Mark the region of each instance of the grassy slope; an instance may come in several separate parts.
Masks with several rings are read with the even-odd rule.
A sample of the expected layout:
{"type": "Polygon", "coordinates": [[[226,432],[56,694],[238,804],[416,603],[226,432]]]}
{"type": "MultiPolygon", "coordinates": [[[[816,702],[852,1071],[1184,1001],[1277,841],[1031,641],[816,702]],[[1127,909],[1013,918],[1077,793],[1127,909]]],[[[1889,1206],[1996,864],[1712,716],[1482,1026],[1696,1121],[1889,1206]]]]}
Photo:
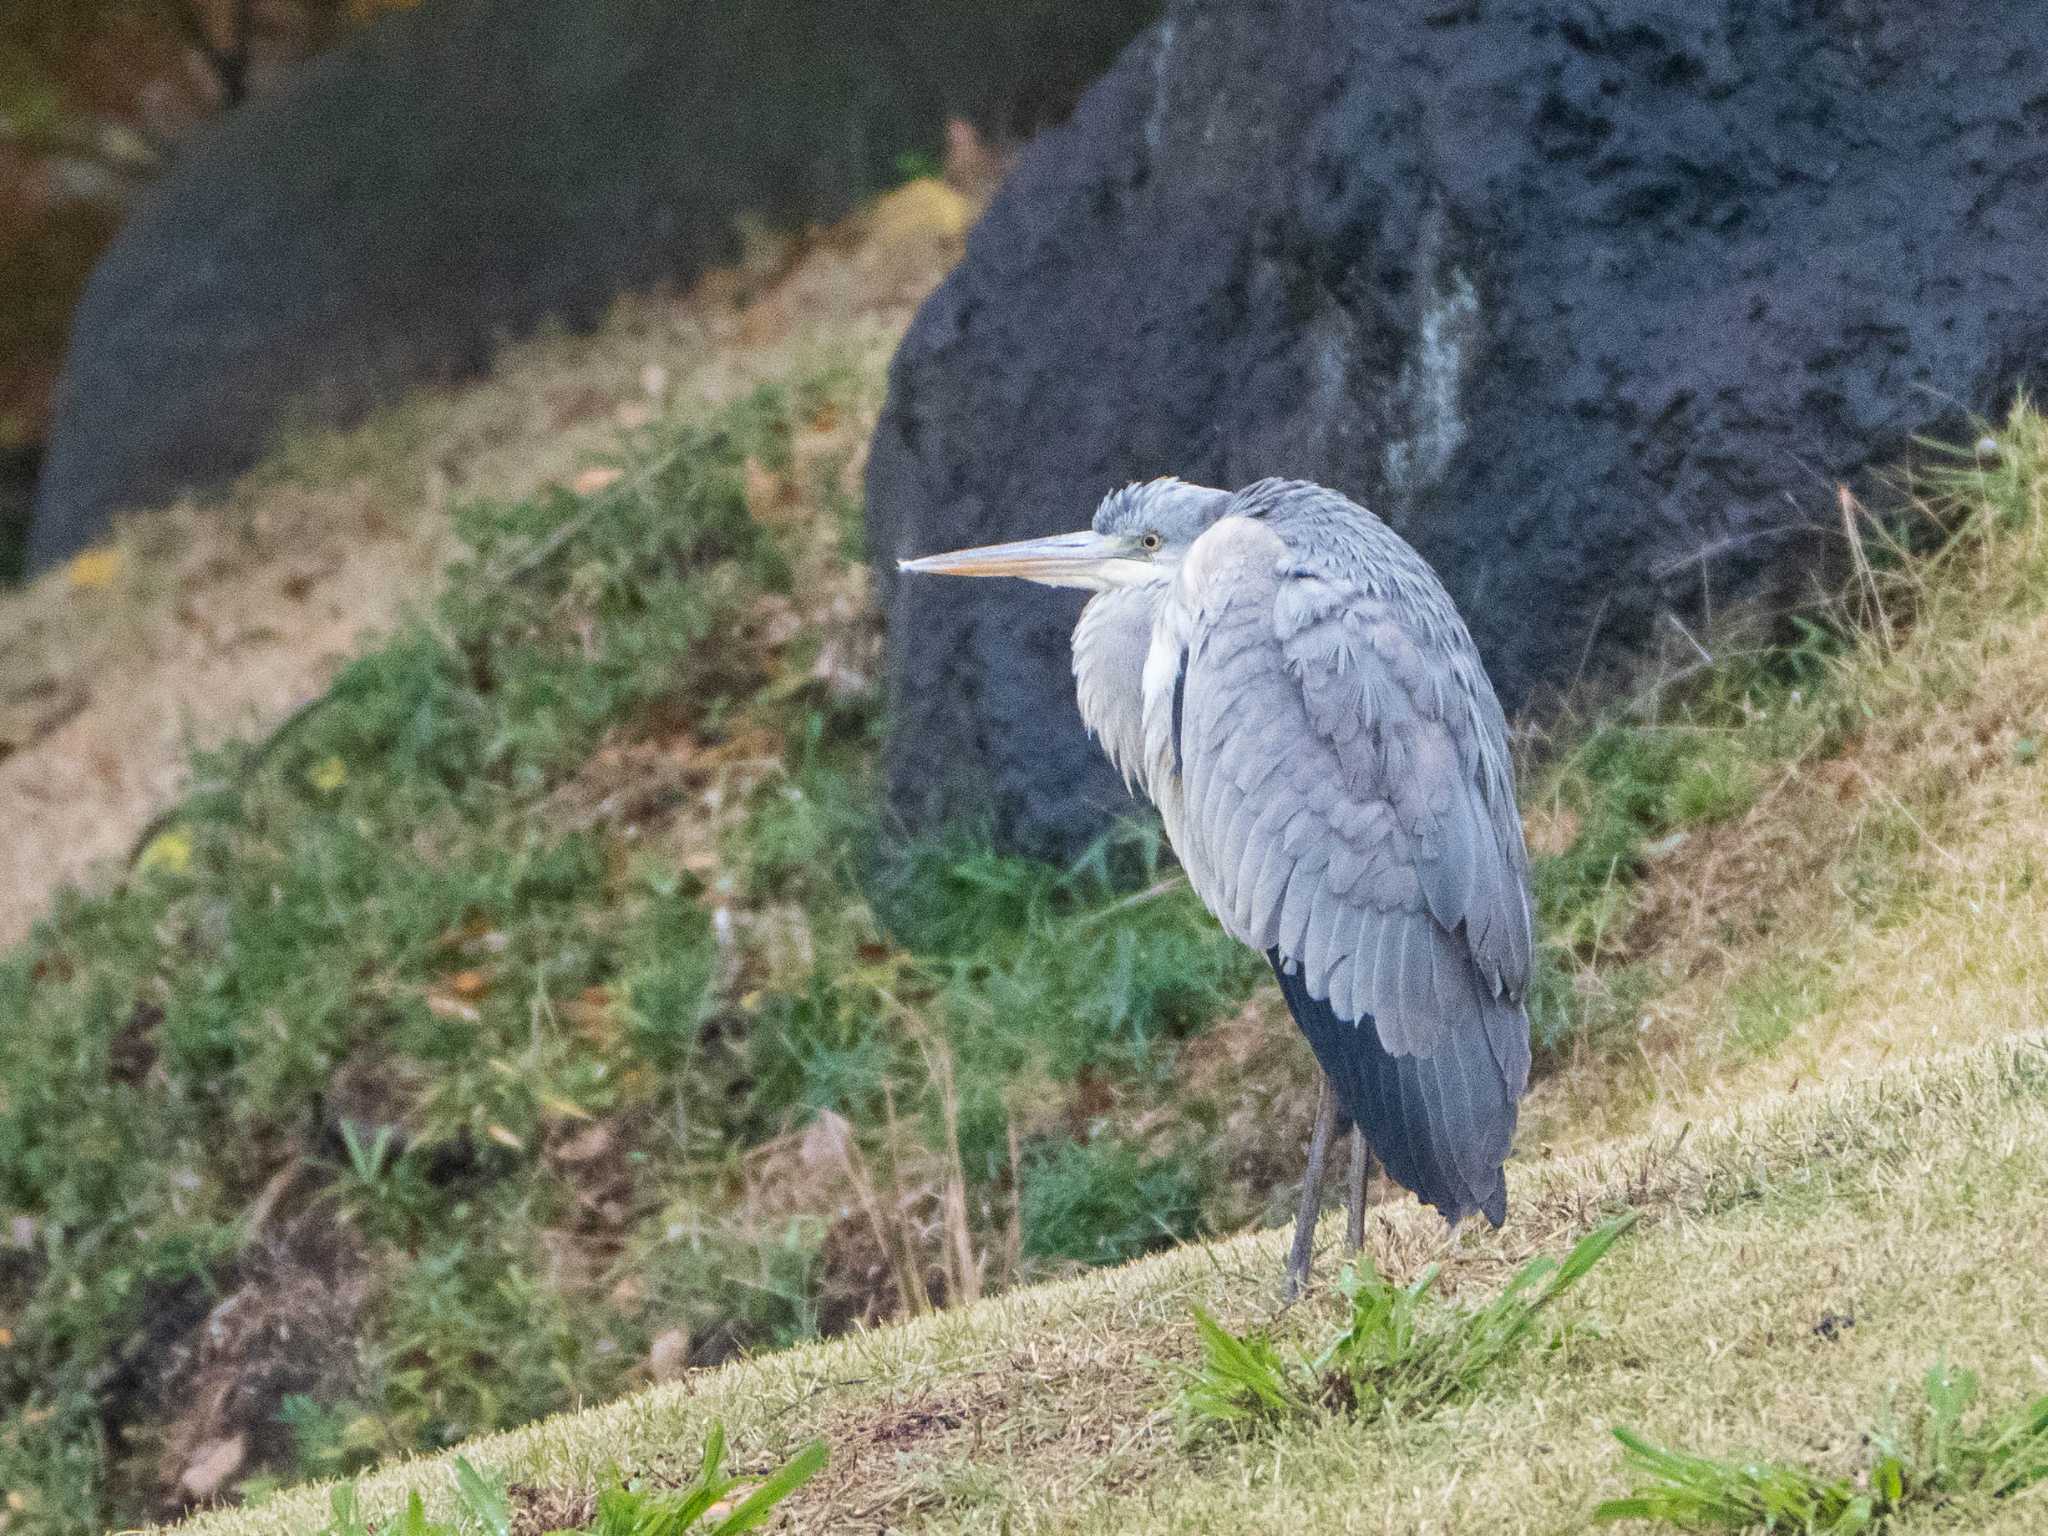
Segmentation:
{"type": "Polygon", "coordinates": [[[1736,652],[1694,686],[1600,730],[1532,779],[1525,795],[1535,845],[1564,841],[1537,862],[1549,912],[1552,1020],[1562,1024],[1558,1066],[1537,1089],[1526,1128],[1542,1144],[1565,1147],[1684,1119],[1883,1061],[2040,1027],[2048,1008],[2048,761],[2048,424],[2023,407],[1998,430],[1995,456],[1932,454],[1903,509],[1920,526],[1963,531],[1937,555],[1910,558],[1865,524],[1874,571],[1828,629],[1761,656],[1736,652]]]}
{"type": "MultiPolygon", "coordinates": [[[[1554,1250],[1616,1204],[1651,1218],[1566,1306],[1556,1347],[1531,1354],[1473,1402],[1413,1424],[1300,1426],[1242,1445],[1188,1446],[1170,1410],[1174,1362],[1192,1355],[1192,1303],[1243,1327],[1271,1314],[1277,1233],[1206,1246],[873,1335],[765,1358],[471,1448],[474,1455],[530,1483],[582,1485],[614,1459],[630,1470],[687,1462],[713,1417],[759,1465],[822,1432],[838,1451],[835,1467],[792,1506],[798,1528],[1067,1529],[1564,1530],[1623,1483],[1608,1427],[1623,1423],[1666,1443],[1854,1468],[1862,1430],[1938,1356],[1981,1369],[1993,1403],[2042,1391],[2048,1320],[2033,1300],[2048,1223],[2048,1093],[2038,853],[2048,794],[2039,745],[2048,717],[2047,431],[2024,410],[2003,428],[2001,456],[1955,470],[1926,509],[1965,532],[1931,563],[1895,556],[1870,590],[1887,617],[1788,653],[1718,667],[1705,687],[1564,757],[1531,781],[1532,808],[1576,823],[1541,865],[1551,926],[1550,1071],[1538,1092],[1510,1230],[1457,1251],[1447,1283],[1482,1294],[1531,1248],[1554,1250]],[[1541,1156],[1545,1141],[1582,1146],[1573,1156],[1541,1156]]],[[[1437,1230],[1407,1202],[1377,1211],[1372,1242],[1383,1269],[1405,1278],[1441,1247],[1437,1230]]],[[[2038,1492],[2001,1507],[1915,1517],[1928,1528],[2037,1529],[2047,1520],[2038,1492]]],[[[220,1531],[305,1528],[309,1503],[292,1502],[210,1521],[220,1531]]],[[[419,1467],[383,1473],[365,1491],[441,1490],[440,1473],[419,1467]]],[[[1279,1324],[1303,1332],[1333,1304],[1324,1296],[1279,1324]]],[[[1245,1028],[1283,1027],[1256,1009],[1245,1028]]]]}
{"type": "MultiPolygon", "coordinates": [[[[1369,1427],[1334,1418],[1243,1442],[1189,1447],[1174,1420],[1175,1362],[1192,1356],[1191,1305],[1207,1306],[1241,1327],[1269,1315],[1284,1242],[1278,1232],[1187,1248],[1084,1280],[1034,1289],[872,1335],[798,1348],[470,1446],[472,1460],[535,1487],[584,1486],[610,1467],[683,1470],[714,1419],[726,1423],[742,1460],[764,1465],[820,1433],[835,1447],[834,1466],[786,1507],[797,1530],[1238,1531],[1247,1529],[1534,1532],[1568,1529],[1619,1482],[1610,1424],[1713,1450],[1765,1449],[1847,1469],[1887,1394],[1939,1356],[1980,1365],[1994,1400],[2040,1390],[2048,1317],[2035,1303],[2039,1253],[2048,1242],[2048,1039],[2035,1034],[1886,1070],[1872,1078],[1769,1102],[1675,1142],[1661,1135],[1527,1168],[1518,1182],[1519,1217],[1505,1234],[1467,1242],[1448,1265],[1452,1284],[1484,1292],[1531,1248],[1558,1249],[1599,1214],[1629,1206],[1649,1218],[1565,1306],[1550,1348],[1532,1350],[1471,1402],[1413,1422],[1369,1427]],[[1815,1331],[1828,1314],[1855,1319],[1853,1327],[1815,1331]]],[[[192,1536],[258,1536],[317,1527],[325,1494],[312,1488],[189,1523],[192,1536]]],[[[1441,1246],[1440,1232],[1412,1205],[1378,1211],[1369,1240],[1384,1271],[1404,1280],[1441,1246]]],[[[392,1512],[411,1488],[451,1510],[446,1468],[426,1461],[392,1468],[361,1482],[366,1507],[392,1512]]],[[[2037,1495],[1971,1514],[1974,1529],[2037,1529],[2048,1516],[2037,1495]]],[[[1282,1324],[1304,1330],[1334,1310],[1325,1293],[1282,1324]]]]}
{"type": "MultiPolygon", "coordinates": [[[[0,971],[15,1029],[0,1045],[0,1198],[32,1238],[0,1271],[11,1326],[0,1471],[30,1521],[76,1528],[123,1515],[213,1443],[177,1413],[204,1386],[206,1309],[314,1275],[353,1333],[334,1359],[288,1348],[254,1373],[290,1403],[248,1470],[304,1473],[451,1440],[730,1353],[1268,1216],[1297,1156],[1306,1059],[1268,998],[1232,1013],[1257,974],[1170,879],[1127,902],[1094,871],[1050,872],[960,847],[924,852],[900,882],[861,886],[874,699],[847,470],[875,400],[872,374],[838,370],[643,431],[614,490],[479,502],[461,514],[477,558],[436,613],[352,667],[329,704],[267,755],[228,750],[137,882],[63,912],[0,971]],[[104,1430],[109,1380],[156,1370],[171,1403],[104,1430]]],[[[1898,561],[1872,594],[1897,620],[1724,665],[1558,757],[1530,781],[1548,938],[1541,1016],[1548,1059],[1523,1142],[1530,1184],[1580,1177],[1539,1154],[1682,1121],[1863,1062],[2038,1026],[2043,1010],[2034,832],[2047,824],[2043,427],[2021,412],[1996,459],[1961,471],[1953,507],[1973,520],[1939,565],[1898,561]]],[[[1189,1294],[1187,1258],[986,1314],[1136,1317],[1129,1344],[1032,1332],[888,1421],[854,1388],[792,1410],[918,1486],[826,1479],[805,1509],[1098,1519],[1061,1467],[1162,1508],[1219,1496],[1192,1466],[1255,1498],[1272,1448],[1169,1463],[1153,1358],[1185,1353],[1188,1294],[1240,1320],[1261,1308],[1271,1269],[1262,1249],[1189,1294]],[[966,1437],[951,1471],[924,1458],[966,1437]]],[[[1828,1241],[1950,1267],[1982,1252],[1934,1219],[1948,1163],[1915,1171],[1929,1213],[1920,1235],[1816,1205],[1828,1241]]],[[[1718,1444],[1744,1399],[1700,1398],[1698,1424],[1659,1417],[1612,1372],[1593,1387],[1653,1436],[1718,1444]]],[[[1738,1238],[1727,1203],[1685,1204],[1616,1266],[1702,1233],[1738,1238]]],[[[1696,1317],[1673,1317],[1681,1367],[1639,1349],[1642,1392],[1704,1370],[1696,1317]]],[[[1789,1219],[1700,1270],[1697,1307],[1792,1231],[1789,1219]]],[[[1441,1489],[1424,1434],[1373,1475],[1441,1489]]],[[[2039,1124],[2019,1109],[1972,1134],[2032,1156],[2039,1124]]],[[[1769,1202],[1814,1187],[1799,1157],[1766,1167],[1769,1202]]],[[[1410,1213],[1384,1230],[1398,1271],[1429,1238],[1410,1213]]],[[[1698,1178],[1733,1177],[1747,1144],[1731,1131],[1698,1178]]],[[[1483,1286],[1501,1250],[1481,1245],[1453,1276],[1483,1286]]],[[[1285,1497],[1314,1489],[1326,1430],[1285,1497]]],[[[1999,1386],[2026,1339],[1980,1362],[1999,1386]]],[[[1812,1108],[1828,1138],[1862,1111],[1812,1108]]],[[[776,1448],[735,1408],[745,1453],[776,1448]]],[[[1985,1060],[1943,1082],[2004,1080],[1985,1060]]],[[[870,1385],[902,1371],[879,1342],[870,1385]]],[[[1506,1242],[1556,1237],[1539,1214],[1506,1242]]],[[[1891,1188],[1893,1162],[1851,1164],[1891,1188]]]]}
{"type": "Polygon", "coordinates": [[[875,879],[869,774],[877,692],[850,468],[874,412],[872,372],[829,367],[718,409],[652,424],[625,446],[626,472],[600,491],[470,503],[457,514],[468,557],[435,610],[345,668],[323,704],[263,747],[231,747],[202,761],[193,795],[113,891],[70,897],[0,969],[0,1203],[15,1249],[0,1260],[0,1483],[31,1518],[75,1529],[162,1508],[189,1471],[228,1455],[239,1478],[308,1474],[454,1441],[733,1353],[1142,1250],[1240,1217],[1209,1201],[1215,1157],[1201,1122],[1173,1116],[1128,1135],[1118,1100],[1162,1095],[1178,1041],[1245,994],[1257,969],[1171,881],[1130,902],[1095,867],[1056,871],[959,847],[922,850],[897,880],[875,879]]]}

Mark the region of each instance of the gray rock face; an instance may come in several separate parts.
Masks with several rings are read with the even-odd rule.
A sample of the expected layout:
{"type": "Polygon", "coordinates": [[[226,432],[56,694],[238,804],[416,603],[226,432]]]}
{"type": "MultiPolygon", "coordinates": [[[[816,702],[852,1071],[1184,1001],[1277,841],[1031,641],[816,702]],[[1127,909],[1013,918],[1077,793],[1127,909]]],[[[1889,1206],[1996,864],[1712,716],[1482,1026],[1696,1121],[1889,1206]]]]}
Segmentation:
{"type": "Polygon", "coordinates": [[[40,568],[90,542],[114,510],[217,484],[252,463],[284,423],[344,423],[417,381],[476,371],[501,341],[547,319],[587,324],[622,290],[695,273],[739,254],[738,215],[780,226],[834,216],[891,179],[901,151],[937,148],[949,113],[1010,130],[1058,116],[1154,13],[1158,0],[1114,0],[1078,9],[1050,0],[794,0],[770,4],[678,4],[671,0],[432,0],[381,22],[271,96],[224,119],[142,203],[96,270],[78,310],[32,536],[30,561],[40,568]]]}
{"type": "Polygon", "coordinates": [[[1801,581],[1824,552],[1836,481],[1899,455],[1914,432],[2002,408],[2016,384],[2048,380],[2048,44],[2038,0],[1984,0],[1953,16],[1902,0],[1471,0],[1393,5],[1363,0],[1180,0],[1088,96],[1069,125],[1034,144],[971,239],[968,258],[925,306],[897,359],[869,470],[869,536],[887,606],[893,717],[887,769],[895,806],[911,826],[990,813],[1014,842],[1068,852],[1129,802],[1079,725],[1066,668],[1075,601],[1021,584],[895,577],[895,557],[1084,525],[1105,489],[1162,472],[1231,487],[1279,473],[1342,487],[1386,518],[1434,563],[1465,613],[1509,707],[1647,640],[1657,616],[1801,581]]]}

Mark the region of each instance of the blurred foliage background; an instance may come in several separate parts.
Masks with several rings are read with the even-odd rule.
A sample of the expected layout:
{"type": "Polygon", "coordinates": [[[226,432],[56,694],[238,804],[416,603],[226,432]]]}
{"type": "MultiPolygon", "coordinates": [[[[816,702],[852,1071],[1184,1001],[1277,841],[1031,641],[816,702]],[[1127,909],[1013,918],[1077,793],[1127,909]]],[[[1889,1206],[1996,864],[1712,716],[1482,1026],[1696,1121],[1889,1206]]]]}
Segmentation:
{"type": "Polygon", "coordinates": [[[282,80],[305,60],[384,11],[411,8],[414,0],[32,0],[0,9],[0,295],[0,449],[30,442],[41,436],[73,306],[93,263],[129,204],[162,171],[194,128],[282,80]]]}

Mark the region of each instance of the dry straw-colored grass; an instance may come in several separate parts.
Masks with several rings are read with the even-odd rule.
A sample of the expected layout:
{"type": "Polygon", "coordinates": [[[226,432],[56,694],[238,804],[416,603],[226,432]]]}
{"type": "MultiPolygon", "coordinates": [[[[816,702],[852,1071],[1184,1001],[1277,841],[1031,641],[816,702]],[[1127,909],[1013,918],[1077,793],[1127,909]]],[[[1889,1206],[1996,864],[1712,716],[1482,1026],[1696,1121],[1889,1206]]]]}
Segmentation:
{"type": "MultiPolygon", "coordinates": [[[[1725,1109],[1769,1091],[1794,1091],[1885,1060],[1979,1042],[2048,1024],[2048,429],[2048,423],[2024,405],[2007,422],[1986,479],[1973,479],[1961,502],[1924,482],[1909,509],[1949,527],[1966,511],[1975,521],[1937,555],[1895,558],[1864,574],[1846,599],[1863,611],[1859,640],[1826,664],[1854,725],[1830,737],[1816,725],[1793,756],[1759,764],[1760,795],[1738,820],[1692,832],[1646,878],[1630,943],[1652,972],[1634,1060],[1589,1054],[1539,1087],[1529,1121],[1541,1143],[1564,1148],[1725,1109]]],[[[1882,530],[1859,519],[1864,547],[1883,544],[1882,530]]]]}
{"type": "MultiPolygon", "coordinates": [[[[1376,1261],[1397,1279],[1441,1258],[1452,1293],[1488,1294],[1532,1251],[1558,1251],[1602,1213],[1626,1204],[1648,1218],[1563,1310],[1554,1347],[1530,1349],[1474,1400],[1410,1422],[1315,1421],[1248,1442],[1190,1448],[1173,1420],[1174,1363],[1192,1357],[1191,1305],[1206,1306],[1240,1328],[1275,1313],[1282,1233],[1190,1247],[1124,1268],[745,1363],[465,1447],[471,1460],[564,1499],[616,1468],[659,1475],[688,1465],[713,1419],[725,1423],[744,1464],[764,1467],[820,1433],[834,1448],[834,1464],[789,1504],[782,1528],[801,1531],[1223,1531],[1551,1532],[1571,1529],[1621,1481],[1608,1427],[1623,1422],[1659,1439],[1726,1453],[1752,1449],[1848,1468],[1862,1428],[1938,1354],[1981,1368],[1994,1401],[2048,1389],[2048,1312],[2036,1305],[2039,1253],[2048,1250],[2048,1038],[2035,1033],[1757,1104],[1679,1138],[1662,1132],[1523,1170],[1512,1224],[1446,1252],[1440,1227],[1412,1204],[1376,1210],[1369,1238],[1376,1261]]],[[[261,1536],[316,1527],[326,1496],[310,1488],[189,1523],[191,1536],[261,1536]]],[[[394,1466],[362,1481],[366,1508],[391,1511],[411,1487],[444,1510],[452,1506],[445,1458],[394,1466]]],[[[1975,1516],[2015,1531],[2048,1521],[2037,1494],[1975,1516]]],[[[1282,1321],[1294,1333],[1326,1325],[1335,1303],[1325,1294],[1282,1321]]]]}

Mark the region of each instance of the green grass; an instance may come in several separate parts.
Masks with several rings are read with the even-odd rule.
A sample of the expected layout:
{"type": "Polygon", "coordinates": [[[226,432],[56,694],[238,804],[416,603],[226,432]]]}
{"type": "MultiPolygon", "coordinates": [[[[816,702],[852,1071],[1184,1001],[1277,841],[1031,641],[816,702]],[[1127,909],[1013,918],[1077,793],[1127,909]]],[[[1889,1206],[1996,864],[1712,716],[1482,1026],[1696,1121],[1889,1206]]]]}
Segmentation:
{"type": "MultiPolygon", "coordinates": [[[[692,1470],[677,1457],[722,1422],[742,1463],[769,1468],[819,1437],[832,1447],[832,1465],[783,1504],[783,1528],[796,1533],[872,1526],[930,1533],[1159,1533],[1366,1529],[1467,1536],[1585,1529],[1600,1502],[1627,1490],[1608,1426],[1620,1421],[1661,1445],[1781,1447],[1825,1476],[1855,1477],[1873,1403],[1912,1401],[1929,1355],[1983,1362],[1986,1403],[2029,1402],[2043,1391],[2034,1358],[2048,1348],[2034,1261],[2048,1235],[2048,1044],[2038,1034],[1787,1095],[1714,1122],[1518,1168],[1516,1220],[1500,1233],[1473,1232],[1448,1252],[1435,1214],[1407,1202],[1373,1209],[1367,1234],[1375,1272],[1400,1291],[1435,1264],[1441,1275],[1415,1310],[1418,1338],[1450,1331],[1459,1317],[1487,1310],[1535,1256],[1562,1262],[1601,1212],[1636,1211],[1637,1224],[1516,1347],[1490,1357],[1475,1386],[1429,1411],[1308,1411],[1193,1439],[1173,1400],[1204,1359],[1195,1308],[1243,1339],[1261,1325],[1309,1361],[1350,1329],[1354,1302],[1327,1285],[1273,1319],[1288,1235],[1282,1230],[1193,1245],[896,1325],[760,1356],[462,1447],[481,1472],[577,1506],[621,1473],[669,1486],[692,1470]]],[[[2042,1488],[1994,1499],[1977,1492],[1903,1510],[1896,1535],[1962,1529],[2001,1533],[2040,1529],[2042,1488]]],[[[196,1519],[189,1536],[293,1536],[324,1520],[330,1490],[305,1487],[196,1519]]],[[[357,1495],[371,1521],[395,1518],[416,1490],[436,1520],[460,1513],[447,1456],[364,1474],[357,1495]]]]}
{"type": "Polygon", "coordinates": [[[1180,1043],[1247,995],[1259,971],[1178,886],[1103,916],[1163,870],[1156,838],[1132,832],[1070,870],[1002,857],[969,840],[883,863],[872,771],[879,710],[873,690],[844,697],[814,678],[816,582],[833,579],[852,522],[833,462],[796,464],[789,444],[806,423],[852,408],[866,381],[832,372],[754,394],[708,419],[662,422],[625,445],[623,479],[590,500],[560,492],[458,509],[469,555],[432,611],[344,669],[326,700],[267,743],[211,754],[120,890],[65,899],[0,974],[0,1210],[13,1225],[0,1265],[0,1485],[45,1529],[84,1530],[149,1514],[206,1362],[190,1349],[213,1308],[291,1292],[315,1313],[277,1321],[326,1340],[316,1366],[244,1361],[265,1387],[243,1476],[255,1487],[439,1446],[626,1389],[660,1333],[685,1330],[693,1364],[790,1342],[906,1302],[1136,1254],[1202,1231],[1213,1165],[1197,1128],[1132,1143],[1081,1107],[1089,1094],[1142,1092],[1166,1082],[1180,1043]],[[926,1272],[894,1290],[872,1272],[837,1169],[812,1170],[813,1193],[769,1208],[748,1198],[750,1166],[827,1110],[851,1124],[886,1232],[926,1272]],[[607,750],[642,747],[686,766],[646,789],[650,809],[588,811],[578,784],[607,750]],[[829,551],[748,514],[748,462],[812,481],[829,551]],[[713,817],[691,763],[764,748],[779,766],[734,785],[713,817]],[[809,620],[779,647],[744,638],[778,600],[809,620]]]}
{"type": "Polygon", "coordinates": [[[1790,960],[1779,959],[1736,981],[1727,989],[1726,1000],[1732,1031],[1743,1049],[1758,1054],[1768,1053],[1789,1038],[1800,1023],[1818,1013],[1826,1002],[1826,982],[1790,960]]]}
{"type": "Polygon", "coordinates": [[[516,1526],[558,1536],[681,1536],[694,1530],[705,1536],[739,1536],[764,1524],[782,1502],[825,1467],[830,1456],[823,1441],[814,1441],[755,1483],[727,1473],[723,1425],[712,1424],[696,1478],[680,1489],[653,1488],[638,1479],[616,1479],[589,1499],[590,1518],[560,1527],[533,1518],[537,1511],[514,1507],[524,1502],[506,1484],[479,1471],[467,1458],[458,1456],[450,1464],[457,1508],[453,1519],[430,1520],[418,1488],[412,1489],[398,1518],[376,1525],[366,1519],[354,1484],[335,1487],[331,1497],[333,1516],[316,1536],[509,1536],[516,1526]]]}
{"type": "MultiPolygon", "coordinates": [[[[1898,650],[1923,617],[1939,632],[1978,630],[1990,614],[1971,608],[1972,565],[1990,561],[1993,604],[2038,607],[2037,492],[2048,453],[2039,418],[2023,398],[2000,429],[1983,429],[2000,447],[1996,455],[1930,442],[1881,517],[1857,510],[1854,553],[1840,551],[1848,586],[1832,601],[1772,622],[1737,610],[1709,651],[1687,631],[1683,662],[1595,716],[1554,727],[1524,773],[1523,806],[1564,836],[1532,861],[1540,955],[1530,1003],[1535,1039],[1553,1058],[1586,1045],[1627,1051],[1644,981],[1639,968],[1639,892],[1659,861],[1715,827],[1742,819],[1802,768],[1838,754],[1898,704],[1898,650]]],[[[1895,888],[1901,864],[1924,834],[1901,807],[1880,810],[1859,837],[1862,872],[1853,878],[1876,901],[1911,897],[1895,888]]],[[[1908,684],[1918,698],[1953,696],[1968,678],[1939,670],[1961,659],[1930,644],[1908,684]]],[[[2037,738],[2023,735],[2014,756],[2024,761],[2037,738]]]]}
{"type": "MultiPolygon", "coordinates": [[[[140,1519],[163,1508],[193,1404],[222,1380],[254,1383],[243,1491],[453,1445],[642,1383],[661,1340],[701,1367],[1012,1283],[1120,1261],[1237,1223],[1246,1208],[1220,1121],[1133,1110],[1172,1102],[1184,1046],[1258,987],[1262,970],[1169,871],[1156,834],[1126,828],[1068,869],[1001,856],[973,836],[885,855],[874,781],[877,690],[836,691],[812,670],[829,642],[819,596],[858,548],[858,510],[838,487],[840,463],[800,461],[791,444],[873,384],[836,372],[761,391],[708,418],[661,422],[622,447],[623,479],[588,500],[559,491],[459,510],[469,557],[432,610],[344,670],[327,699],[265,743],[211,754],[119,890],[68,898],[0,971],[0,1488],[23,1523],[63,1533],[140,1519]],[[802,480],[826,546],[749,514],[749,465],[802,480]],[[799,616],[793,638],[760,639],[778,606],[799,616]]],[[[1528,779],[1525,802],[1573,828],[1535,867],[1543,947],[1532,1012],[1548,1057],[1634,1044],[1636,1020],[1665,984],[1637,931],[1642,891],[1676,849],[1757,812],[1790,767],[1832,751],[1876,716],[1865,635],[1847,612],[1759,656],[1737,656],[1584,732],[1528,779]]],[[[1456,1380],[1484,1312],[1441,1313],[1374,1274],[1350,1296],[1354,1395],[1414,1405],[1396,1346],[1423,1349],[1432,1381],[1456,1380]]],[[[1924,829],[1909,808],[1878,805],[1860,820],[1842,886],[1873,922],[1911,911],[1924,829]]],[[[1828,977],[1791,965],[1759,969],[1726,999],[1742,1050],[1767,1056],[1831,998],[1828,977]]],[[[2036,480],[2000,459],[1958,469],[1955,493],[1986,527],[2022,526],[2036,480]]],[[[1924,698],[1956,684],[1929,666],[1924,698]]]]}
{"type": "Polygon", "coordinates": [[[2048,1477],[2048,1394],[1965,1426],[1979,1395],[1979,1378],[1972,1372],[1937,1363],[1922,1378],[1923,1401],[1907,1428],[1894,1424],[1867,1432],[1868,1461],[1853,1477],[1830,1476],[1793,1463],[1708,1457],[1662,1448],[1623,1428],[1613,1431],[1638,1482],[1631,1495],[1602,1503],[1592,1514],[1596,1522],[1654,1521],[1689,1531],[1778,1531],[1793,1536],[1847,1536],[1882,1529],[1908,1510],[2009,1497],[2048,1477]]]}
{"type": "Polygon", "coordinates": [[[1554,1053],[1580,1042],[1624,1039],[1642,985],[1627,963],[1640,883],[1657,860],[1703,829],[1737,818],[1753,805],[1762,787],[1802,756],[1825,751],[1829,737],[1840,731],[1838,696],[1814,683],[1815,671],[1845,643],[1839,635],[1809,624],[1795,649],[1735,659],[1663,701],[1662,718],[1610,720],[1533,772],[1523,795],[1525,805],[1565,819],[1573,830],[1568,847],[1531,861],[1540,949],[1530,1004],[1536,1043],[1554,1053]]]}
{"type": "Polygon", "coordinates": [[[1369,1259],[1347,1266],[1335,1283],[1348,1308],[1336,1332],[1314,1353],[1289,1357],[1264,1331],[1240,1336],[1197,1307],[1194,1317],[1203,1357],[1180,1392],[1179,1413],[1197,1433],[1264,1428],[1306,1416],[1342,1411],[1369,1419],[1414,1417],[1476,1392],[1530,1340],[1540,1317],[1599,1264],[1636,1219],[1624,1214],[1582,1236],[1562,1260],[1541,1254],[1521,1266],[1500,1292],[1478,1308],[1429,1304],[1428,1295],[1440,1276],[1440,1265],[1427,1265],[1410,1283],[1398,1287],[1380,1274],[1369,1259]]]}

